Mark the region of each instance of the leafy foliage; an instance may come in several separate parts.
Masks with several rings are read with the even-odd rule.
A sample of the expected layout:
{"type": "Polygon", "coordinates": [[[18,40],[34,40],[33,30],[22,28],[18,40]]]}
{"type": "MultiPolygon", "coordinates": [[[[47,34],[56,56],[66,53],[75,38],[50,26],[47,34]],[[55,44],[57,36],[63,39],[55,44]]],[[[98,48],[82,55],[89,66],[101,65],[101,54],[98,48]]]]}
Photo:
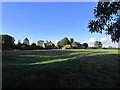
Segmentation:
{"type": "Polygon", "coordinates": [[[30,49],[37,49],[37,45],[34,43],[32,43],[30,47],[30,49]]]}
{"type": "Polygon", "coordinates": [[[70,38],[70,43],[72,44],[74,42],[74,38],[70,38]]]}
{"type": "Polygon", "coordinates": [[[29,41],[28,38],[25,38],[23,42],[23,44],[29,45],[29,41]]]}
{"type": "Polygon", "coordinates": [[[22,44],[20,40],[18,40],[18,44],[16,45],[21,45],[22,44]]]}
{"type": "Polygon", "coordinates": [[[82,47],[83,46],[86,48],[84,49],[88,48],[88,44],[87,43],[83,43],[82,47]]]}
{"type": "Polygon", "coordinates": [[[78,42],[73,42],[72,45],[73,49],[80,48],[81,46],[82,45],[78,42]]]}
{"type": "Polygon", "coordinates": [[[93,33],[93,32],[102,33],[103,31],[104,30],[106,34],[107,35],[111,35],[111,37],[112,41],[117,42],[119,42],[120,34],[120,17],[119,15],[120,11],[119,13],[120,9],[120,1],[118,2],[98,2],[97,8],[96,6],[94,10],[94,15],[96,19],[97,20],[91,20],[89,23],[88,27],[90,32],[93,33]]]}
{"type": "Polygon", "coordinates": [[[10,49],[14,49],[15,44],[14,43],[15,39],[11,36],[7,35],[0,35],[0,43],[2,46],[3,51],[4,50],[8,49],[6,50],[10,49]]]}
{"type": "Polygon", "coordinates": [[[18,44],[17,42],[15,49],[20,49],[22,44],[20,40],[18,40],[18,44]]]}
{"type": "Polygon", "coordinates": [[[62,40],[57,43],[57,45],[59,48],[63,47],[68,44],[71,44],[68,38],[66,37],[65,36],[62,40]]]}
{"type": "Polygon", "coordinates": [[[96,41],[94,44],[95,47],[98,48],[102,48],[102,43],[100,41],[96,41]]]}
{"type": "Polygon", "coordinates": [[[24,44],[23,43],[20,47],[20,50],[29,50],[30,49],[29,46],[30,45],[24,44]]]}

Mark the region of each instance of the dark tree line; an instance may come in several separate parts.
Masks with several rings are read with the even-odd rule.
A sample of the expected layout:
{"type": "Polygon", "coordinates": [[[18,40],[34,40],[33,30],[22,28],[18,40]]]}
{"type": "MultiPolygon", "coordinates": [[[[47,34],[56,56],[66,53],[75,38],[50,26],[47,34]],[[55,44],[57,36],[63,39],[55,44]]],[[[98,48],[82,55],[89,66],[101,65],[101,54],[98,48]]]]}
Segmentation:
{"type": "Polygon", "coordinates": [[[24,42],[22,44],[20,40],[17,41],[19,42],[15,45],[15,49],[26,50],[31,50],[38,49],[42,49],[42,47],[36,45],[36,43],[32,43],[31,46],[28,38],[26,38],[22,41],[24,42]]]}
{"type": "Polygon", "coordinates": [[[66,37],[64,37],[64,38],[60,40],[57,44],[58,49],[59,48],[62,48],[66,45],[72,45],[70,46],[74,49],[81,48],[83,46],[86,48],[84,49],[88,48],[88,44],[86,43],[81,44],[78,42],[74,42],[74,39],[72,38],[70,38],[70,40],[66,37]]]}
{"type": "MultiPolygon", "coordinates": [[[[43,46],[42,46],[44,42],[43,40],[39,40],[37,43],[37,46],[36,43],[32,43],[31,46],[28,38],[26,38],[22,41],[24,42],[22,44],[20,40],[19,39],[17,44],[14,43],[15,40],[14,37],[13,37],[9,35],[0,35],[0,45],[2,45],[2,47],[0,47],[1,50],[11,50],[15,49],[24,50],[32,50],[39,49],[43,49],[43,46]]],[[[103,44],[99,41],[97,41],[94,43],[94,47],[88,47],[88,44],[86,43],[81,44],[78,42],[74,41],[73,37],[72,39],[71,37],[70,40],[66,37],[62,39],[57,43],[57,47],[56,45],[55,47],[53,43],[54,48],[50,48],[52,47],[48,44],[51,42],[46,41],[45,43],[48,42],[46,45],[47,45],[46,48],[47,49],[54,49],[58,48],[58,49],[62,48],[67,45],[72,45],[70,46],[74,49],[81,49],[81,47],[84,47],[84,49],[90,48],[91,49],[97,49],[102,48],[103,44]]]]}
{"type": "Polygon", "coordinates": [[[27,39],[26,37],[23,41],[23,42],[22,44],[20,40],[19,39],[17,44],[14,43],[15,40],[14,37],[13,37],[9,35],[5,35],[7,34],[3,35],[0,35],[0,45],[1,45],[0,49],[3,50],[11,50],[15,49],[26,50],[41,49],[42,49],[42,47],[38,46],[34,43],[33,42],[30,46],[29,43],[28,37],[27,39]]]}
{"type": "MultiPolygon", "coordinates": [[[[1,49],[4,50],[12,50],[13,49],[26,50],[41,49],[43,49],[43,46],[42,46],[44,42],[43,40],[39,40],[37,43],[37,46],[36,43],[32,43],[31,46],[28,38],[26,38],[22,41],[24,42],[22,44],[20,40],[19,39],[17,44],[14,43],[15,40],[14,37],[13,37],[9,35],[0,35],[0,45],[2,45],[1,49]]],[[[87,43],[81,44],[78,42],[74,42],[74,40],[72,37],[70,40],[66,37],[64,38],[57,43],[57,47],[55,45],[54,48],[59,48],[65,47],[64,46],[69,44],[70,45],[74,48],[80,47],[81,46],[85,46],[86,49],[88,46],[88,44],[87,43]]],[[[48,44],[51,42],[47,42],[49,43],[46,43],[46,48],[50,48],[52,47],[48,44]]]]}

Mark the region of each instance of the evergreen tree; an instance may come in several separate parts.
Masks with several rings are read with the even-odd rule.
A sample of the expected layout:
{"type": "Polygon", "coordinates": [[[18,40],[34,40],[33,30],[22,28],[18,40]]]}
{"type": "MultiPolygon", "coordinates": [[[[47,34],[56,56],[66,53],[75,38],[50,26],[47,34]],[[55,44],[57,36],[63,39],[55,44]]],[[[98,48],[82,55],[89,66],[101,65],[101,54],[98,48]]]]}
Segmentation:
{"type": "Polygon", "coordinates": [[[29,41],[28,38],[26,38],[23,40],[23,44],[28,45],[29,45],[29,41]]]}

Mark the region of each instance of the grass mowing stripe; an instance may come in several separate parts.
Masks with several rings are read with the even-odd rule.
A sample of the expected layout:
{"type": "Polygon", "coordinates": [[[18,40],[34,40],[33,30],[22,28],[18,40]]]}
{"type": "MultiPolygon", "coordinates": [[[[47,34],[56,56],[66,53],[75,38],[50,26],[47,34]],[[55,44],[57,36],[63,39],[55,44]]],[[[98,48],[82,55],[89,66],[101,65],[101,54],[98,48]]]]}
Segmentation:
{"type": "Polygon", "coordinates": [[[70,59],[75,59],[77,57],[73,57],[71,58],[59,59],[54,59],[50,61],[39,62],[33,63],[28,64],[28,65],[32,65],[41,64],[45,64],[57,62],[66,61],[70,59]]]}

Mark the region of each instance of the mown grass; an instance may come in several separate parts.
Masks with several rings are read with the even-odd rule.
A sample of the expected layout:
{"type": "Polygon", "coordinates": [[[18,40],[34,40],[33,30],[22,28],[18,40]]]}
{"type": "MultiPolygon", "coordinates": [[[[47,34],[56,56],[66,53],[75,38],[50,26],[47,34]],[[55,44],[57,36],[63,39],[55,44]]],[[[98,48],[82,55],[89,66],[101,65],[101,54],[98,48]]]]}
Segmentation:
{"type": "Polygon", "coordinates": [[[120,83],[119,79],[118,68],[118,50],[114,50],[94,49],[75,49],[63,50],[59,50],[55,49],[57,50],[35,50],[15,51],[4,51],[2,55],[3,55],[2,65],[3,65],[2,71],[3,73],[3,88],[120,88],[119,83],[120,83]]]}

